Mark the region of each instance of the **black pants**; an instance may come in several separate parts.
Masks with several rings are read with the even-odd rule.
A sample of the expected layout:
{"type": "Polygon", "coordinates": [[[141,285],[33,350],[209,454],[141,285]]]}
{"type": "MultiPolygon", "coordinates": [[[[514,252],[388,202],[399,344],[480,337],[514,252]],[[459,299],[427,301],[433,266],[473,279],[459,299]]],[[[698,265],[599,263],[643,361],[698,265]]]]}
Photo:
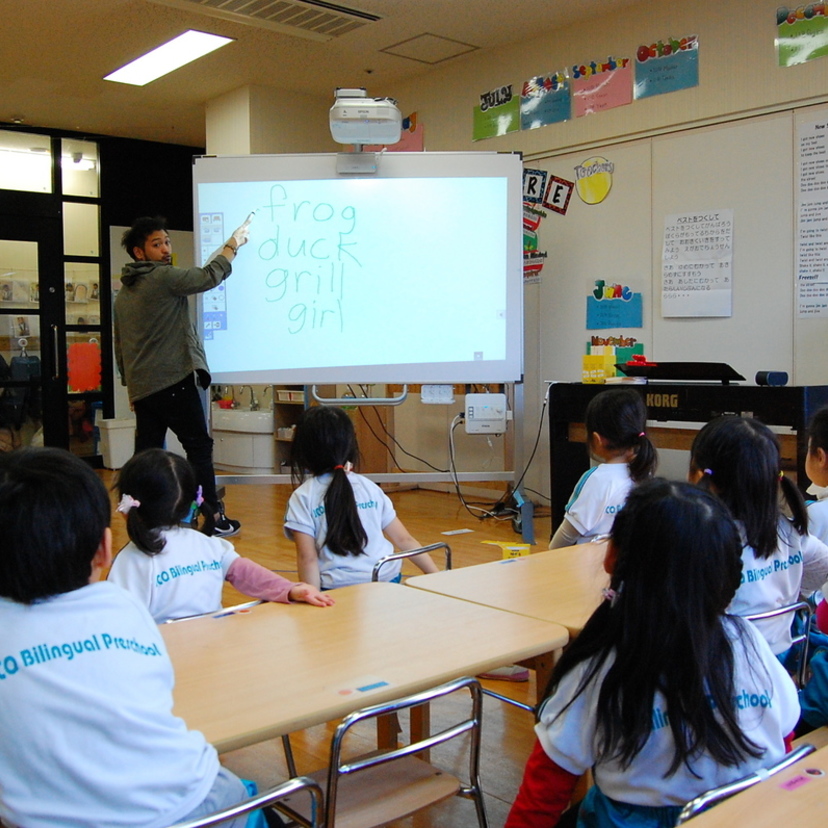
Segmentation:
{"type": "Polygon", "coordinates": [[[174,433],[185,450],[188,460],[194,468],[197,484],[201,486],[205,503],[215,514],[219,508],[212,454],[213,441],[209,433],[199,391],[193,374],[176,384],[135,402],[133,406],[136,417],[135,453],[150,448],[163,448],[168,428],[174,433]]]}

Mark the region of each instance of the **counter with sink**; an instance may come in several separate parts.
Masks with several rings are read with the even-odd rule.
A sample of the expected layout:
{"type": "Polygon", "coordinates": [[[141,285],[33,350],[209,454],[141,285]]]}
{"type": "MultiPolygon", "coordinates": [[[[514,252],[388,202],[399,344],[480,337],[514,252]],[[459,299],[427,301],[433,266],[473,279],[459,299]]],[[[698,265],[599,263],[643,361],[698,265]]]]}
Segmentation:
{"type": "Polygon", "coordinates": [[[274,413],[269,409],[222,408],[215,403],[211,407],[211,424],[214,443],[213,453],[214,465],[217,470],[230,471],[241,473],[272,473],[274,465],[274,413]]]}

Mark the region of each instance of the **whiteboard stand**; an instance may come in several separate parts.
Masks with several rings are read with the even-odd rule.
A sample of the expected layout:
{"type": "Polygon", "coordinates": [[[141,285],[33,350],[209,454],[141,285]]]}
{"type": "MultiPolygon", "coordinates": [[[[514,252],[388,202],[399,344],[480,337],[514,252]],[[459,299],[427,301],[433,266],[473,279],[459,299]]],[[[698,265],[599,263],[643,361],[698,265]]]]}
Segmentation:
{"type": "Polygon", "coordinates": [[[315,401],[321,405],[330,406],[369,406],[386,405],[397,406],[403,403],[407,399],[408,393],[408,385],[403,385],[400,395],[396,397],[387,398],[357,397],[345,397],[341,398],[321,397],[317,394],[317,387],[315,384],[311,386],[311,395],[315,401]]]}

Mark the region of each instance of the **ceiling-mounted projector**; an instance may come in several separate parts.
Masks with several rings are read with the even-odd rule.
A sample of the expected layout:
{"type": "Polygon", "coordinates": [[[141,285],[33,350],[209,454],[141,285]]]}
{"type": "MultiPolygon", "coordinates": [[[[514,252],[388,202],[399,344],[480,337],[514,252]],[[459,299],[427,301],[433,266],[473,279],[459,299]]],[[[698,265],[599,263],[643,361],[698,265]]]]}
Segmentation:
{"type": "Polygon", "coordinates": [[[335,93],[335,102],[330,111],[329,120],[332,137],[337,143],[362,145],[369,144],[396,144],[401,138],[402,116],[393,98],[368,98],[364,88],[338,88],[335,93]]]}

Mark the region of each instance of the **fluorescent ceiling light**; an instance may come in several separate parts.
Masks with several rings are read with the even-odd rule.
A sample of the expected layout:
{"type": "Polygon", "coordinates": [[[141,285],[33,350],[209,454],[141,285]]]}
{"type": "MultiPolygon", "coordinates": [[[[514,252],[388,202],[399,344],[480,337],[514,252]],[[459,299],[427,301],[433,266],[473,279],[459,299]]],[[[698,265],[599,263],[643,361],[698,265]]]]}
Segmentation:
{"type": "Polygon", "coordinates": [[[104,79],[138,86],[142,86],[187,64],[233,41],[233,39],[203,32],[188,30],[177,37],[149,52],[108,75],[104,79]]]}

